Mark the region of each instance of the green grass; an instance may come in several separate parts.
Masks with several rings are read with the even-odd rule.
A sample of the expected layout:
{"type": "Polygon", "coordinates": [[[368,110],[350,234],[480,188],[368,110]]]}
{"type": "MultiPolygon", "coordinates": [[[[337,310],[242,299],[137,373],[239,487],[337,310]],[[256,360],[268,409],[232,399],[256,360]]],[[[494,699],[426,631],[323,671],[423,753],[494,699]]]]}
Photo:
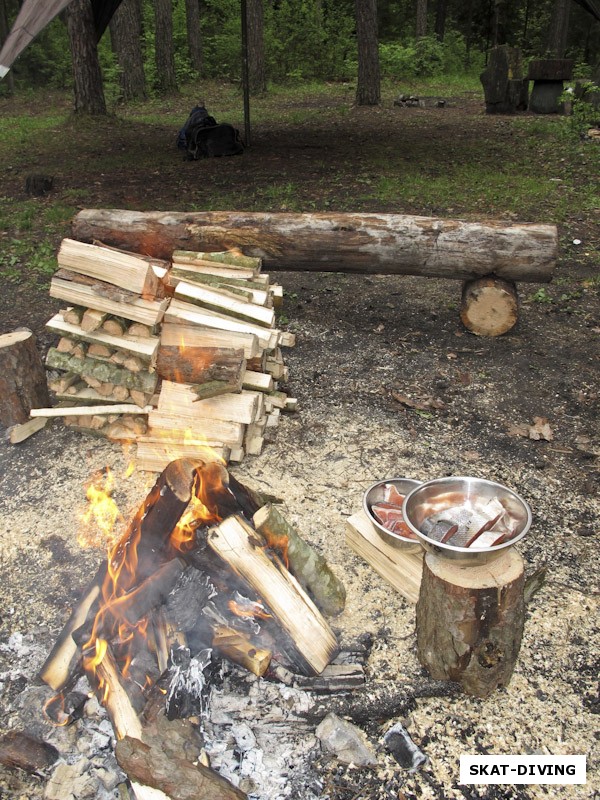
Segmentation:
{"type": "Polygon", "coordinates": [[[600,147],[574,136],[565,118],[523,115],[492,117],[483,112],[483,91],[476,75],[382,82],[382,105],[375,109],[355,108],[355,83],[303,84],[270,87],[269,93],[251,100],[251,118],[257,139],[280,136],[291,145],[276,164],[264,164],[252,149],[239,161],[220,159],[186,165],[174,147],[174,137],[193,105],[203,98],[212,115],[243,130],[242,96],[237,83],[211,81],[184,87],[178,96],[117,107],[107,119],[78,118],[70,113],[70,96],[54,92],[47,103],[45,94],[0,99],[0,168],[4,177],[0,202],[0,276],[4,279],[46,283],[55,266],[53,256],[75,213],[82,207],[101,207],[108,202],[144,209],[222,210],[227,209],[309,211],[391,211],[453,217],[500,218],[560,224],[563,251],[581,263],[600,260],[596,215],[600,206],[600,147]],[[450,99],[449,108],[426,116],[419,110],[395,109],[393,102],[400,92],[450,99]],[[28,198],[24,192],[25,176],[36,171],[55,176],[55,190],[43,198],[28,198]],[[334,141],[357,143],[352,157],[337,158],[321,145],[323,129],[331,130],[334,141]],[[585,244],[577,251],[571,246],[583,218],[589,230],[585,244]],[[377,125],[364,135],[365,122],[381,119],[383,133],[378,136],[377,125]],[[146,189],[146,175],[154,177],[152,192],[146,189]]]}

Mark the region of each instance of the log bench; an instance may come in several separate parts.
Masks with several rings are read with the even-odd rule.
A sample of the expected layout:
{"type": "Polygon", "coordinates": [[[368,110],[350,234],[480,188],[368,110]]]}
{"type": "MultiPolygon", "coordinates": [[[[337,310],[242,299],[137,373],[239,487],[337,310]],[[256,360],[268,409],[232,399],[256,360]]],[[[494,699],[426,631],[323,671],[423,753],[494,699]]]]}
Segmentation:
{"type": "Polygon", "coordinates": [[[246,254],[262,258],[266,272],[279,270],[404,275],[457,279],[463,282],[461,318],[467,328],[478,335],[497,336],[514,327],[518,317],[517,282],[543,283],[551,281],[556,264],[558,245],[557,227],[549,224],[522,224],[499,222],[476,222],[394,214],[372,213],[169,212],[148,212],[109,209],[84,209],[73,220],[73,237],[85,242],[99,241],[126,250],[169,259],[175,250],[213,251],[237,248],[246,254]]]}

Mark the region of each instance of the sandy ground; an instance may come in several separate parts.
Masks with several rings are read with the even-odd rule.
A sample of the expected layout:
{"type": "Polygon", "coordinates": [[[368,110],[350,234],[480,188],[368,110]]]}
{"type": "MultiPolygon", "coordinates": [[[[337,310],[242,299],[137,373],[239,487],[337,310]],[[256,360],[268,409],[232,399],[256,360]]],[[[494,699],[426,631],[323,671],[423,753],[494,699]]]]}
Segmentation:
{"type": "MultiPolygon", "coordinates": [[[[389,313],[396,327],[390,346],[391,322],[382,311],[384,331],[357,307],[349,281],[328,276],[330,292],[308,291],[301,276],[283,276],[288,293],[312,299],[310,305],[291,301],[290,328],[298,333],[298,346],[285,356],[291,370],[289,390],[300,399],[300,411],[285,416],[271,445],[231,471],[244,483],[285,498],[285,513],[303,535],[325,554],[347,586],[347,607],[334,624],[349,635],[371,630],[376,640],[369,664],[369,688],[375,691],[395,682],[423,681],[424,673],[416,658],[413,607],[344,545],[346,518],[360,508],[364,490],[377,479],[403,475],[425,480],[451,474],[473,474],[502,482],[517,490],[533,507],[533,529],[519,547],[529,573],[546,563],[549,579],[529,604],[521,653],[510,685],[484,700],[463,695],[415,699],[400,718],[430,761],[426,768],[411,776],[380,749],[377,770],[335,770],[337,765],[326,756],[317,760],[327,779],[324,798],[489,798],[572,798],[576,800],[598,797],[598,647],[597,466],[592,453],[581,457],[574,444],[576,433],[594,440],[593,414],[548,443],[507,436],[504,421],[517,413],[531,420],[525,381],[519,387],[510,371],[511,355],[526,346],[532,363],[547,357],[549,344],[539,332],[546,323],[558,339],[556,326],[570,321],[541,317],[539,309],[525,310],[517,332],[503,342],[463,338],[453,308],[439,309],[439,297],[446,287],[417,280],[402,284],[402,297],[416,297],[411,318],[389,313]],[[584,786],[458,786],[459,756],[465,754],[586,754],[589,782],[584,786]],[[388,402],[389,386],[420,387],[426,394],[463,348],[461,369],[479,375],[480,383],[511,386],[503,393],[471,388],[442,414],[419,414],[388,402]],[[422,310],[438,307],[434,321],[422,310]]],[[[1,727],[22,727],[18,712],[19,674],[31,682],[78,594],[102,557],[101,549],[83,548],[76,541],[85,504],[84,485],[92,473],[109,465],[119,479],[115,497],[127,520],[143,499],[152,480],[140,473],[122,479],[129,459],[118,447],[71,432],[55,423],[17,448],[0,448],[0,576],[2,595],[0,630],[1,727]]],[[[0,798],[42,798],[43,784],[4,770],[0,772],[0,798]]],[[[375,318],[399,283],[393,278],[361,286],[375,318]]],[[[367,731],[376,746],[392,720],[372,722],[367,731]]],[[[569,369],[582,380],[594,366],[571,364],[569,369]]]]}

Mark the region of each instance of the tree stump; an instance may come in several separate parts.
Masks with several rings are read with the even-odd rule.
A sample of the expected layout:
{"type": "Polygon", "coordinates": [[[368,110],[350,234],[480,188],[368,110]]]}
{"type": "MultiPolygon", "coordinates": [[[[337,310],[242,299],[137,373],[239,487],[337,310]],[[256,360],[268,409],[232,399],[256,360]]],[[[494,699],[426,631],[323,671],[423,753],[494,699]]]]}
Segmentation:
{"type": "Polygon", "coordinates": [[[458,682],[467,694],[485,698],[499,687],[506,686],[510,680],[520,648],[524,622],[524,570],[522,557],[513,547],[505,553],[486,565],[470,567],[457,566],[452,560],[429,553],[425,557],[420,594],[416,610],[417,645],[419,660],[427,669],[433,679],[458,682]]]}
{"type": "Polygon", "coordinates": [[[0,336],[0,423],[6,428],[29,421],[31,408],[46,407],[50,405],[46,376],[41,357],[37,349],[35,337],[30,329],[23,328],[0,336]]]}
{"type": "Polygon", "coordinates": [[[518,320],[518,298],[515,283],[494,277],[485,277],[465,282],[463,286],[460,317],[463,323],[468,330],[477,335],[486,336],[499,336],[511,330],[518,320]]]}

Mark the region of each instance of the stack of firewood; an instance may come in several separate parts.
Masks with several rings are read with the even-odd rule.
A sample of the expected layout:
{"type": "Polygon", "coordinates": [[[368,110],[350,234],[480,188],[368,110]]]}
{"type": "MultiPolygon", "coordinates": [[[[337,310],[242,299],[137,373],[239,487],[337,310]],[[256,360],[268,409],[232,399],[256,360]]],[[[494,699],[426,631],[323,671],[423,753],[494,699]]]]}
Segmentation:
{"type": "Polygon", "coordinates": [[[59,416],[75,428],[94,432],[117,441],[135,441],[138,445],[137,467],[144,470],[161,471],[174,457],[206,455],[207,447],[226,460],[239,461],[246,454],[260,454],[267,427],[276,426],[281,409],[293,410],[296,401],[277,389],[279,382],[289,377],[280,347],[294,345],[294,335],[275,328],[275,313],[282,300],[282,287],[269,284],[269,276],[261,273],[261,260],[231,253],[201,253],[175,252],[171,263],[101,245],[64,239],[58,253],[59,271],[52,277],[50,295],[70,304],[47,323],[48,328],[62,337],[48,353],[46,367],[60,372],[49,383],[59,402],[56,408],[34,409],[31,416],[59,416]]]}

